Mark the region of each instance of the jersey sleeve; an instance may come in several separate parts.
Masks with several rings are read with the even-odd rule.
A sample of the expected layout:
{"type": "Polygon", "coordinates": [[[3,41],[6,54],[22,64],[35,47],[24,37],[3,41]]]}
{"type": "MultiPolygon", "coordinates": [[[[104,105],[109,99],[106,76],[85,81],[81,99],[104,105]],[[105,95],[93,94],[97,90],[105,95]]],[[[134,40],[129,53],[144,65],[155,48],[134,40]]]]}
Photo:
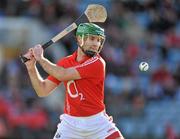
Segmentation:
{"type": "Polygon", "coordinates": [[[95,78],[102,77],[104,75],[105,71],[105,62],[104,64],[101,60],[97,59],[94,59],[94,60],[86,62],[76,67],[76,69],[79,73],[82,79],[83,78],[95,78]]]}
{"type": "MultiPolygon", "coordinates": [[[[46,78],[49,80],[57,84],[58,85],[62,82],[60,81],[54,77],[50,75],[46,78]]],[[[59,60],[56,65],[61,66],[63,66],[63,60],[59,60]]]]}

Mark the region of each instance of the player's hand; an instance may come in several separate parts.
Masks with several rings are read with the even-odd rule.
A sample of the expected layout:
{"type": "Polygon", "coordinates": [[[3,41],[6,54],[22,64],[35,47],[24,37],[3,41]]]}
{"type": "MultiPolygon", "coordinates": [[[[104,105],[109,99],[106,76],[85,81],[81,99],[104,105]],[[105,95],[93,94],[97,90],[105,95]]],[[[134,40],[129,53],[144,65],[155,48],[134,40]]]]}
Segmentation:
{"type": "Polygon", "coordinates": [[[33,49],[33,54],[36,60],[39,61],[43,59],[44,57],[44,51],[41,45],[36,45],[33,49]]]}
{"type": "Polygon", "coordinates": [[[25,62],[26,67],[29,68],[30,68],[35,65],[36,61],[33,54],[33,50],[31,47],[25,55],[22,55],[30,60],[26,61],[28,62],[25,62]]]}

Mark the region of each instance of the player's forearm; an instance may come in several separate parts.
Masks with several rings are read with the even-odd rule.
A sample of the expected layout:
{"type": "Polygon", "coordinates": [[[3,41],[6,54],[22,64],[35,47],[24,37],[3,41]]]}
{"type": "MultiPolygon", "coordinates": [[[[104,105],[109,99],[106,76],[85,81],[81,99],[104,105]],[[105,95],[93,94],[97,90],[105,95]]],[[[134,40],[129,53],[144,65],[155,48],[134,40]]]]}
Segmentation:
{"type": "Polygon", "coordinates": [[[38,96],[40,97],[47,96],[44,94],[46,94],[45,90],[46,92],[44,85],[44,81],[38,71],[36,67],[37,66],[35,66],[31,68],[27,68],[28,70],[28,74],[29,74],[32,85],[38,96]]]}
{"type": "Polygon", "coordinates": [[[64,79],[65,73],[65,69],[62,67],[58,66],[55,64],[51,63],[48,59],[44,58],[42,59],[39,61],[38,61],[44,70],[50,75],[58,79],[58,80],[63,81],[64,79]]]}

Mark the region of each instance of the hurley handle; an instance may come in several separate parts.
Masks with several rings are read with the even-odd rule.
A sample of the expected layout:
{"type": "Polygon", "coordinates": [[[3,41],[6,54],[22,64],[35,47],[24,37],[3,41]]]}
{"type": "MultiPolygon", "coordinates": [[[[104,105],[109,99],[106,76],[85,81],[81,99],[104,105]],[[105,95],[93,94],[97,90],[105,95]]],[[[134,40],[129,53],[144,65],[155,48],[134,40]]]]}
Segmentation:
{"type": "MultiPolygon", "coordinates": [[[[49,41],[42,45],[42,48],[45,49],[54,43],[53,42],[51,39],[50,41],[49,41]]],[[[24,63],[25,63],[30,60],[31,59],[29,59],[25,57],[24,57],[21,53],[20,58],[23,64],[24,63]]]]}

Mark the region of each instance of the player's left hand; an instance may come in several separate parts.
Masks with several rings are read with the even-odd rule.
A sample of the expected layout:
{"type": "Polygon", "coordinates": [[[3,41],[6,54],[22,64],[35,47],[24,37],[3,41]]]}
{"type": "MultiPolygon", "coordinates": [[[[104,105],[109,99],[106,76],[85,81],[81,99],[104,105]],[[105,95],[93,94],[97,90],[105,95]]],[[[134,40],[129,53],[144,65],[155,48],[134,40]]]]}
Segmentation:
{"type": "Polygon", "coordinates": [[[44,51],[41,45],[36,45],[33,49],[33,54],[36,60],[39,61],[44,58],[44,51]]]}

